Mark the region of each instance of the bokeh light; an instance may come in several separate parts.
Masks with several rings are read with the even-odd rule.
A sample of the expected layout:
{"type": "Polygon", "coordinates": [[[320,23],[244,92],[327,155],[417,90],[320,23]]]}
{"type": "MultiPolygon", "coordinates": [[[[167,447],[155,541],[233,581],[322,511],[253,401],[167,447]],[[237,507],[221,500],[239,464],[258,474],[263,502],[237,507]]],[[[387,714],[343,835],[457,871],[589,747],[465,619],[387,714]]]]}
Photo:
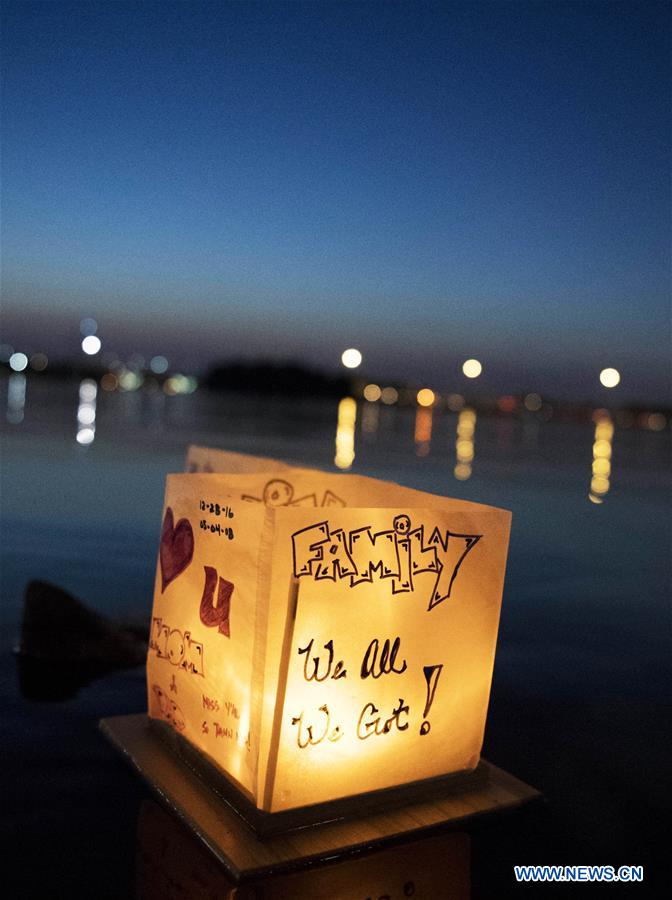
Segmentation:
{"type": "Polygon", "coordinates": [[[114,373],[108,372],[101,379],[101,385],[102,389],[108,392],[111,392],[116,390],[118,386],[118,381],[117,377],[114,373]]]}
{"type": "Polygon", "coordinates": [[[150,368],[153,373],[158,374],[164,374],[168,370],[169,364],[168,360],[165,356],[157,355],[150,360],[150,368]]]}
{"type": "Polygon", "coordinates": [[[589,497],[590,501],[595,504],[601,504],[610,489],[610,478],[612,470],[611,460],[612,452],[612,440],[614,433],[614,426],[609,414],[606,410],[601,409],[594,412],[595,428],[589,497]]]}
{"type": "Polygon", "coordinates": [[[479,377],[482,372],[482,365],[477,359],[468,359],[463,363],[462,370],[464,375],[468,378],[473,379],[479,377]]]}
{"type": "Polygon", "coordinates": [[[414,440],[415,440],[416,455],[420,457],[424,457],[428,455],[430,451],[433,422],[433,411],[431,403],[419,403],[416,414],[414,440]]]}
{"type": "Polygon", "coordinates": [[[648,429],[654,431],[663,431],[667,424],[667,420],[664,414],[660,413],[652,413],[648,415],[647,424],[648,429]]]}
{"type": "Polygon", "coordinates": [[[94,440],[95,436],[95,430],[91,427],[85,427],[78,430],[76,437],[77,442],[82,445],[87,445],[91,444],[94,440]]]}
{"type": "Polygon", "coordinates": [[[15,372],[21,372],[25,370],[28,364],[28,358],[26,354],[22,352],[13,352],[9,359],[10,368],[15,372]]]}
{"type": "Polygon", "coordinates": [[[459,412],[457,427],[455,447],[456,451],[456,464],[454,468],[454,476],[457,480],[466,481],[472,476],[472,465],[475,455],[474,437],[477,417],[475,410],[469,408],[465,408],[459,412]]]}
{"type": "Polygon", "coordinates": [[[26,398],[26,375],[18,373],[14,373],[9,376],[7,395],[7,419],[10,424],[20,424],[24,418],[24,410],[26,398]]]}
{"type": "Polygon", "coordinates": [[[119,388],[123,391],[132,392],[138,389],[142,383],[142,377],[135,372],[126,369],[122,369],[117,376],[119,388]]]}
{"type": "Polygon", "coordinates": [[[85,379],[80,383],[79,394],[80,402],[86,402],[90,403],[94,401],[97,395],[97,387],[96,382],[91,379],[85,379]]]}
{"type": "Polygon", "coordinates": [[[434,391],[428,388],[422,388],[417,392],[416,399],[419,406],[426,407],[430,407],[434,404],[436,397],[434,391]]]}
{"type": "Polygon", "coordinates": [[[338,415],[335,443],[335,452],[334,463],[336,467],[342,470],[350,469],[355,457],[355,443],[354,439],[357,410],[356,401],[351,397],[345,397],[339,402],[338,415]]]}
{"type": "Polygon", "coordinates": [[[96,403],[96,399],[98,391],[97,383],[91,379],[83,379],[80,384],[79,389],[79,403],[77,413],[77,425],[76,440],[81,445],[89,445],[95,440],[96,403]]]}
{"type": "Polygon", "coordinates": [[[501,412],[508,413],[512,413],[517,409],[518,403],[517,398],[511,395],[504,395],[497,400],[497,407],[501,412]]]}
{"type": "Polygon", "coordinates": [[[542,398],[537,392],[533,392],[526,395],[524,399],[524,405],[527,410],[531,412],[536,412],[540,410],[542,405],[542,398]]]}
{"type": "Polygon", "coordinates": [[[383,404],[388,405],[393,405],[397,402],[398,398],[398,393],[397,389],[391,386],[389,386],[382,389],[381,394],[381,400],[383,404]]]}
{"type": "Polygon", "coordinates": [[[382,392],[381,388],[376,384],[371,383],[365,386],[363,393],[365,399],[370,402],[377,402],[381,398],[382,392]]]}
{"type": "Polygon", "coordinates": [[[95,422],[96,414],[94,404],[81,404],[78,410],[78,422],[82,425],[91,425],[95,422]]]}
{"type": "Polygon", "coordinates": [[[599,379],[602,385],[607,388],[614,388],[620,383],[621,377],[619,372],[614,368],[605,368],[600,373],[599,379]]]}
{"type": "Polygon", "coordinates": [[[82,339],[81,347],[84,353],[88,355],[96,355],[100,350],[102,345],[100,339],[94,335],[88,335],[82,339]]]}
{"type": "Polygon", "coordinates": [[[361,364],[363,358],[361,352],[354,348],[349,348],[342,353],[341,360],[343,365],[347,368],[355,369],[361,364]]]}

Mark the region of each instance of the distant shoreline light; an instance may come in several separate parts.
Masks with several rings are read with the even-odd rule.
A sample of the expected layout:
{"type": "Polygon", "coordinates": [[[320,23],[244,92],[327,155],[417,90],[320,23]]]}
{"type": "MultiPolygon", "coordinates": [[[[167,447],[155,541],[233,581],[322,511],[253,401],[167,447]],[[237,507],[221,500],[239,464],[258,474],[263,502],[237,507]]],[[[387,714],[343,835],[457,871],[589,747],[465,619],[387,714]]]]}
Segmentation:
{"type": "Polygon", "coordinates": [[[600,372],[599,379],[603,386],[610,389],[615,387],[620,383],[621,377],[619,371],[614,368],[605,368],[600,372]]]}
{"type": "Polygon", "coordinates": [[[469,378],[472,379],[479,377],[482,372],[482,364],[476,359],[467,359],[463,364],[462,369],[464,375],[469,378]]]}
{"type": "Polygon", "coordinates": [[[361,352],[354,348],[349,348],[342,353],[341,360],[343,365],[347,368],[355,369],[361,364],[363,358],[361,352]]]}
{"type": "Polygon", "coordinates": [[[100,351],[102,344],[100,339],[94,335],[88,335],[82,339],[81,345],[83,352],[88,355],[95,355],[100,351]]]}
{"type": "Polygon", "coordinates": [[[25,370],[28,364],[28,358],[25,353],[16,351],[10,356],[9,363],[11,369],[15,372],[21,372],[25,370]]]}

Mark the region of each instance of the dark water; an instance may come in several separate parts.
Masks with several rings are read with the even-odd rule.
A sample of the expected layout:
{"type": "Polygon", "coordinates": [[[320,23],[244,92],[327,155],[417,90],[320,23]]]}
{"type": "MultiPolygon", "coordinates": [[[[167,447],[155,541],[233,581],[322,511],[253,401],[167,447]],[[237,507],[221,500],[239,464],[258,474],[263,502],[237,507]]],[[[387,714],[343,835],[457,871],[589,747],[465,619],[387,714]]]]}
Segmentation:
{"type": "MultiPolygon", "coordinates": [[[[669,432],[616,427],[610,439],[610,476],[589,499],[596,438],[594,423],[541,422],[535,417],[477,417],[472,444],[455,457],[459,413],[435,412],[431,422],[418,421],[415,410],[360,403],[355,427],[353,472],[397,481],[408,486],[509,508],[514,516],[503,610],[484,756],[543,791],[547,804],[504,823],[496,818],[471,833],[470,871],[473,897],[514,895],[513,863],[644,864],[646,883],[629,888],[644,897],[670,872],[661,829],[669,802],[670,523],[669,432]]],[[[74,593],[89,606],[115,618],[148,619],[165,474],[182,469],[186,444],[195,442],[333,469],[338,402],[286,402],[198,393],[186,396],[97,392],[94,441],[77,444],[78,383],[55,386],[29,378],[20,422],[15,401],[2,430],[2,700],[7,752],[3,780],[5,840],[22,835],[14,860],[34,859],[36,847],[43,864],[25,868],[15,896],[133,896],[140,784],[118,764],[95,730],[98,717],[145,708],[143,669],[121,672],[92,682],[71,699],[54,704],[27,699],[21,695],[11,649],[17,635],[24,589],[29,580],[42,577],[74,593]]],[[[527,886],[529,891],[573,896],[576,886],[527,886]]]]}

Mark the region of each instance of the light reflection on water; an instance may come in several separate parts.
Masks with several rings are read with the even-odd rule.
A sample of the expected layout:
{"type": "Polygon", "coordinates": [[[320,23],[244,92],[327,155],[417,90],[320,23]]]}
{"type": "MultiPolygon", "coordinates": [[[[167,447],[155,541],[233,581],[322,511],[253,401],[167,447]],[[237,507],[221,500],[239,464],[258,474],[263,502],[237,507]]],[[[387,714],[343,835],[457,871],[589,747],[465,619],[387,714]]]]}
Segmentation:
{"type": "Polygon", "coordinates": [[[416,412],[414,437],[415,443],[415,452],[417,456],[424,457],[429,454],[431,446],[433,419],[433,407],[418,405],[416,412]]]}
{"type": "Polygon", "coordinates": [[[465,408],[460,411],[457,424],[455,445],[456,451],[456,463],[454,469],[454,477],[460,481],[466,481],[471,477],[473,463],[475,456],[475,443],[474,439],[476,426],[477,416],[476,412],[470,408],[465,408]]]}
{"type": "Polygon", "coordinates": [[[355,428],[357,413],[357,402],[351,397],[345,397],[339,402],[336,432],[334,465],[341,470],[350,470],[355,458],[355,428]]]}
{"type": "Polygon", "coordinates": [[[77,425],[76,440],[78,444],[86,446],[92,443],[95,439],[96,419],[97,383],[91,379],[85,379],[80,382],[79,391],[79,402],[77,412],[77,425]]]}
{"type": "Polygon", "coordinates": [[[372,440],[375,436],[378,430],[379,420],[379,414],[380,406],[375,402],[371,402],[366,400],[362,403],[361,426],[362,433],[368,440],[372,440]]]}
{"type": "Polygon", "coordinates": [[[513,482],[535,484],[541,479],[561,489],[580,492],[584,503],[600,504],[613,499],[614,486],[632,484],[632,472],[651,472],[663,477],[669,451],[669,421],[663,413],[624,414],[595,409],[592,420],[556,415],[549,421],[536,399],[527,397],[515,414],[478,412],[455,393],[426,406],[406,403],[378,388],[375,400],[275,398],[198,390],[195,394],[168,396],[152,377],[137,391],[110,390],[111,385],[87,379],[74,383],[46,379],[39,375],[13,373],[5,381],[7,434],[46,435],[85,446],[128,447],[140,463],[139,448],[174,448],[195,442],[277,457],[313,466],[365,473],[433,491],[477,500],[485,497],[484,488],[496,485],[498,492],[513,482]],[[616,472],[612,458],[614,442],[619,447],[616,472]],[[475,447],[478,426],[478,460],[475,447]]]}
{"type": "Polygon", "coordinates": [[[610,415],[605,411],[601,410],[595,417],[596,421],[593,449],[592,475],[590,486],[589,498],[593,503],[601,504],[610,488],[612,467],[611,461],[612,455],[612,443],[614,432],[614,428],[610,415]]]}
{"type": "Polygon", "coordinates": [[[14,373],[9,376],[7,387],[7,421],[11,424],[20,424],[24,418],[24,411],[26,399],[26,376],[21,373],[14,373]]]}

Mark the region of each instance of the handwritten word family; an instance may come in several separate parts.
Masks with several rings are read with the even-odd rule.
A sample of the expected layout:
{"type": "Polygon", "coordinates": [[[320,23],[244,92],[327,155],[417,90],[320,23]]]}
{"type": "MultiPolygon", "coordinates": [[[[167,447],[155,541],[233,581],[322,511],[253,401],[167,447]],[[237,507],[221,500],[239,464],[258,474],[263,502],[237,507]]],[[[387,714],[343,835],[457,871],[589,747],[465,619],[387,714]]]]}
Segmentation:
{"type": "Polygon", "coordinates": [[[350,587],[372,582],[375,576],[379,579],[390,579],[392,594],[415,592],[417,577],[429,572],[434,575],[427,609],[431,610],[449,597],[461,566],[465,558],[481,538],[481,534],[455,534],[435,528],[426,541],[424,524],[414,528],[408,515],[398,515],[393,521],[391,529],[373,533],[370,525],[347,531],[338,528],[332,529],[326,520],[295,532],[292,537],[294,574],[296,578],[309,577],[317,581],[332,580],[347,580],[350,587]]]}

